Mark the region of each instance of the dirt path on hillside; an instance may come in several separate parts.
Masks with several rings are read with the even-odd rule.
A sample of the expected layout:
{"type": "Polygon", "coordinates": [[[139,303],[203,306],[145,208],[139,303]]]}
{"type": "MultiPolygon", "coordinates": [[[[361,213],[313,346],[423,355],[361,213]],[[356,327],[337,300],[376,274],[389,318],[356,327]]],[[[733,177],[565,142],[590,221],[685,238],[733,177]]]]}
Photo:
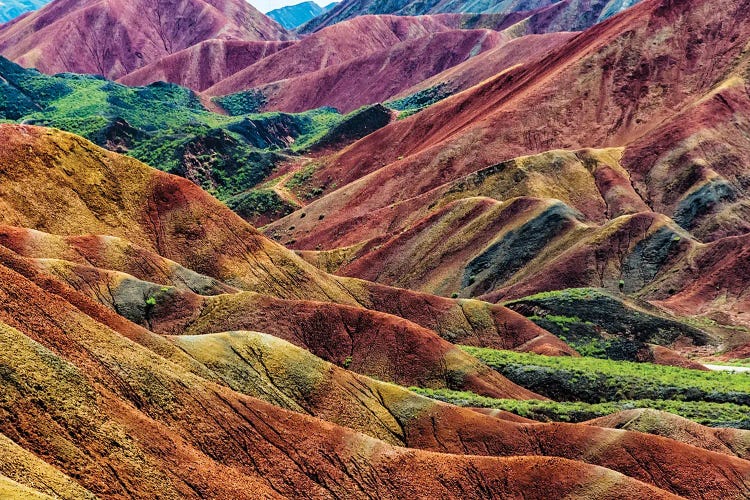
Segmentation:
{"type": "Polygon", "coordinates": [[[298,197],[295,193],[288,189],[285,185],[288,181],[300,168],[297,168],[279,177],[278,180],[271,188],[278,196],[284,200],[303,208],[306,204],[303,200],[298,197]]]}

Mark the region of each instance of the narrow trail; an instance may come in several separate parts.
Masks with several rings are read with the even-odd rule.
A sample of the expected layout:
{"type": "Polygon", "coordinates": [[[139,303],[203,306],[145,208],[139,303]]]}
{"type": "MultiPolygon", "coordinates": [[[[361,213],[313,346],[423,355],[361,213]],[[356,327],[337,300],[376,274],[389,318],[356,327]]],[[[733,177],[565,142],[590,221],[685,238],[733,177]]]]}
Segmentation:
{"type": "Polygon", "coordinates": [[[296,161],[292,163],[292,165],[288,171],[277,178],[275,183],[270,187],[279,197],[286,201],[298,206],[300,208],[302,208],[308,204],[296,195],[296,194],[286,187],[286,183],[290,180],[292,176],[298,172],[308,164],[313,158],[304,156],[300,156],[295,158],[296,161]]]}
{"type": "Polygon", "coordinates": [[[278,178],[278,181],[271,188],[278,196],[284,200],[296,205],[301,208],[307,204],[298,197],[295,193],[288,189],[285,185],[291,177],[293,175],[298,171],[298,169],[294,169],[278,178]]]}

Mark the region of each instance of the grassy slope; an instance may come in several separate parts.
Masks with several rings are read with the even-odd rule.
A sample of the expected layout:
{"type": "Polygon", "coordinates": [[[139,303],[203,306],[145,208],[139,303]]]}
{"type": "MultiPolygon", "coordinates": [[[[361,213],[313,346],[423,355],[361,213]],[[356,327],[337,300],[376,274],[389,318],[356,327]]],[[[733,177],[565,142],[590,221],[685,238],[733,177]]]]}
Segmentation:
{"type": "Polygon", "coordinates": [[[159,169],[187,177],[223,200],[242,193],[263,181],[286,155],[304,149],[325,135],[328,130],[342,121],[343,117],[333,109],[321,109],[299,114],[270,113],[227,116],[207,111],[192,91],[175,85],[158,83],[145,87],[131,88],[93,76],[66,74],[50,76],[26,69],[0,58],[0,75],[5,81],[0,84],[0,119],[55,127],[80,135],[110,149],[126,153],[159,169]]]}
{"type": "Polygon", "coordinates": [[[542,421],[582,422],[622,411],[640,408],[647,408],[659,410],[682,416],[703,425],[722,427],[750,428],[749,407],[730,403],[718,403],[675,401],[647,399],[614,401],[594,404],[581,402],[558,402],[554,401],[499,399],[482,397],[470,392],[441,389],[415,388],[410,389],[420,394],[455,405],[504,410],[524,417],[542,421]]]}
{"type": "Polygon", "coordinates": [[[637,363],[590,358],[552,357],[466,346],[463,349],[486,363],[516,383],[551,398],[555,401],[521,401],[485,398],[466,392],[412,388],[421,394],[457,405],[501,409],[534,419],[579,422],[633,408],[652,408],[680,415],[705,425],[750,428],[750,375],[719,372],[708,372],[644,363],[637,363]]]}

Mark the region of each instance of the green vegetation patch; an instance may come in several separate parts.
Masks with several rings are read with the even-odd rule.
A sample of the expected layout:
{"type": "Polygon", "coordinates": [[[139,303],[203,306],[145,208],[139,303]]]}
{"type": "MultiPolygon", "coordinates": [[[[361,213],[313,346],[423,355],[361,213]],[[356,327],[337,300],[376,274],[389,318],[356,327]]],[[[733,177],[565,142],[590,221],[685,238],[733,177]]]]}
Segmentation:
{"type": "Polygon", "coordinates": [[[445,81],[431,87],[414,93],[403,98],[390,101],[384,104],[389,108],[400,112],[398,119],[402,119],[412,115],[454,94],[455,93],[445,81]]]}
{"type": "Polygon", "coordinates": [[[265,216],[273,220],[288,215],[298,208],[282,199],[276,192],[270,189],[253,189],[227,199],[226,204],[235,212],[245,219],[252,220],[265,216]]]}
{"type": "Polygon", "coordinates": [[[638,360],[640,353],[648,349],[648,343],[669,346],[678,339],[689,339],[694,345],[705,345],[709,340],[708,334],[693,326],[666,315],[649,304],[612,294],[604,290],[591,288],[581,288],[539,293],[535,295],[507,302],[506,306],[520,313],[568,343],[583,355],[619,360],[638,360]]]}
{"type": "Polygon", "coordinates": [[[528,389],[557,401],[577,401],[593,403],[642,399],[726,403],[750,406],[750,375],[723,372],[703,371],[651,364],[590,358],[554,357],[526,353],[462,346],[463,350],[481,360],[514,382],[528,389]]]}
{"type": "Polygon", "coordinates": [[[227,116],[207,111],[193,91],[173,84],[155,83],[145,87],[131,88],[96,76],[67,74],[49,76],[32,69],[26,69],[0,57],[0,120],[53,127],[80,135],[105,148],[134,157],[156,168],[188,178],[221,199],[226,200],[253,188],[265,180],[279,162],[286,160],[289,155],[309,148],[345,119],[334,108],[323,108],[302,113],[250,113],[258,108],[262,97],[250,91],[220,99],[234,116],[227,116]]]}
{"type": "Polygon", "coordinates": [[[612,414],[621,411],[642,408],[650,408],[675,414],[707,426],[750,429],[750,407],[728,403],[720,403],[642,399],[590,404],[581,402],[562,402],[535,400],[496,399],[480,396],[473,393],[446,389],[430,389],[411,387],[410,390],[422,395],[458,406],[471,407],[490,408],[507,411],[523,417],[544,422],[555,421],[577,423],[612,414]]]}
{"type": "Polygon", "coordinates": [[[267,99],[263,92],[258,89],[251,89],[232,94],[211,99],[218,104],[232,116],[243,115],[253,113],[258,113],[267,103],[267,99]]]}

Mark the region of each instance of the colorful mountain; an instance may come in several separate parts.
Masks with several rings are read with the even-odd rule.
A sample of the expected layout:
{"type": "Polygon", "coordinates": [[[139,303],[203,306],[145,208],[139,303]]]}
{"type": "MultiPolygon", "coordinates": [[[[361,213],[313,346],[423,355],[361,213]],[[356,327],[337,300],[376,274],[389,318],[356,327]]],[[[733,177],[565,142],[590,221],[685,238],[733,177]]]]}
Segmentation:
{"type": "Polygon", "coordinates": [[[306,251],[351,249],[333,271],[443,295],[479,296],[492,301],[518,299],[541,291],[592,286],[634,294],[679,314],[707,314],[721,323],[748,325],[744,242],[747,237],[747,195],[741,166],[747,147],[741,123],[749,108],[743,82],[747,63],[743,46],[750,30],[750,21],[742,4],[728,0],[718,11],[701,1],[682,6],[647,1],[574,37],[551,52],[529,59],[403,120],[396,121],[338,153],[309,163],[305,192],[324,196],[266,229],[266,234],[306,251]],[[712,46],[723,46],[721,56],[687,34],[713,19],[712,46]],[[728,11],[734,13],[731,27],[721,23],[728,11]],[[657,43],[668,32],[669,43],[657,43]]]}
{"type": "Polygon", "coordinates": [[[154,2],[135,2],[76,0],[57,0],[41,10],[0,28],[0,54],[24,66],[36,68],[45,73],[72,72],[98,74],[114,79],[136,70],[161,58],[213,38],[250,41],[272,41],[289,39],[291,35],[273,21],[242,0],[173,0],[154,2]]]}
{"type": "Polygon", "coordinates": [[[264,101],[264,109],[291,112],[299,112],[330,105],[342,112],[352,111],[364,105],[386,101],[403,90],[477,55],[506,43],[509,39],[498,31],[486,30],[451,29],[451,18],[437,21],[429,17],[408,18],[391,16],[360,17],[352,21],[339,24],[309,36],[298,44],[250,66],[206,90],[207,96],[221,96],[252,88],[264,101]],[[348,56],[342,51],[333,51],[338,44],[354,36],[363,42],[348,56]],[[363,36],[354,34],[360,31],[377,37],[377,44],[367,49],[363,36]],[[385,29],[376,28],[381,23],[385,29]]]}
{"type": "MultiPolygon", "coordinates": [[[[247,496],[267,492],[267,496],[297,496],[301,488],[323,496],[366,493],[376,487],[392,496],[442,494],[472,498],[522,494],[539,499],[569,491],[578,496],[602,498],[697,496],[707,490],[731,497],[748,493],[750,463],[731,453],[708,451],[672,439],[581,424],[534,424],[514,422],[418,396],[392,382],[468,391],[489,397],[536,397],[415,321],[439,323],[447,337],[495,341],[510,346],[509,319],[564,349],[566,345],[515,313],[477,301],[455,301],[328,275],[265,238],[189,181],[157,171],[65,132],[29,126],[0,125],[0,188],[3,226],[0,248],[0,340],[8,343],[3,352],[2,410],[14,418],[0,421],[3,487],[14,494],[40,493],[70,498],[132,494],[148,496],[247,496]],[[453,317],[449,305],[464,309],[453,317]],[[45,218],[52,206],[57,216],[45,218]],[[424,311],[431,301],[437,309],[424,311]]],[[[519,336],[518,348],[530,345],[519,336]]]]}
{"type": "Polygon", "coordinates": [[[454,29],[442,19],[429,16],[419,17],[378,16],[369,18],[357,19],[336,25],[317,34],[304,38],[296,45],[262,60],[218,84],[208,91],[208,95],[224,95],[260,86],[261,84],[275,82],[305,75],[361,57],[391,48],[395,45],[454,29]],[[356,45],[351,43],[351,39],[357,39],[356,45]]]}
{"type": "Polygon", "coordinates": [[[379,2],[348,0],[308,23],[299,38],[239,0],[167,0],[145,4],[108,0],[57,0],[0,28],[0,47],[20,55],[0,59],[0,497],[17,498],[745,498],[750,497],[750,236],[748,0],[572,0],[379,2]],[[88,60],[107,62],[101,74],[55,73],[54,64],[88,60]]]}
{"type": "Polygon", "coordinates": [[[159,59],[119,78],[118,82],[131,86],[142,86],[157,82],[168,82],[178,84],[196,91],[203,91],[266,57],[295,44],[294,40],[280,41],[249,41],[210,39],[191,46],[185,49],[159,59]]]}

